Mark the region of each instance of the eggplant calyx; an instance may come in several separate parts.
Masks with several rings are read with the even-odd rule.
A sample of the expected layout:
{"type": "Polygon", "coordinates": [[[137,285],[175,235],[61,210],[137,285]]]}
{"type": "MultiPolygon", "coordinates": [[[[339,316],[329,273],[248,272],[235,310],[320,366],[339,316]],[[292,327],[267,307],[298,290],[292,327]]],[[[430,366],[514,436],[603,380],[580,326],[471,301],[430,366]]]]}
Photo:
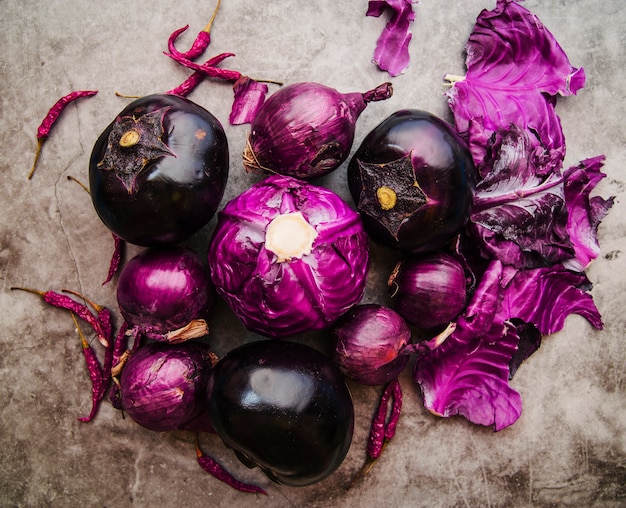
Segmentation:
{"type": "Polygon", "coordinates": [[[97,165],[100,169],[114,171],[115,175],[125,186],[130,195],[135,191],[135,181],[138,175],[148,164],[165,156],[176,156],[162,139],[164,133],[163,120],[170,107],[166,106],[150,113],[144,114],[138,117],[132,116],[117,117],[110,131],[106,150],[102,159],[97,165]]]}
{"type": "Polygon", "coordinates": [[[368,163],[358,160],[358,164],[362,185],[358,206],[359,211],[375,219],[384,226],[394,239],[398,239],[399,231],[403,223],[427,203],[428,198],[417,182],[410,152],[409,154],[398,159],[384,163],[368,163]]]}

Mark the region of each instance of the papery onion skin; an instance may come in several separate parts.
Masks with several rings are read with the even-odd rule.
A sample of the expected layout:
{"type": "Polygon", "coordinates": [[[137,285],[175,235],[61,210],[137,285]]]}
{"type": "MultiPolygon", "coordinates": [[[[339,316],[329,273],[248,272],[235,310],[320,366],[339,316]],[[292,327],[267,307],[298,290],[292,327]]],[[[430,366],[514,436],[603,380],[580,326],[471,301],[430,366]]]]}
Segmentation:
{"type": "Polygon", "coordinates": [[[399,262],[390,277],[388,283],[395,310],[410,323],[424,329],[429,329],[451,322],[463,311],[467,302],[467,291],[468,281],[465,270],[461,262],[453,255],[443,252],[439,252],[418,257],[408,258],[399,262]]]}
{"type": "Polygon", "coordinates": [[[189,341],[184,343],[175,345],[153,342],[140,346],[130,357],[124,367],[120,379],[120,386],[122,406],[124,410],[137,424],[154,431],[169,431],[178,429],[213,432],[213,428],[209,418],[208,405],[207,384],[216,358],[210,351],[207,345],[196,341],[189,341]]]}
{"type": "Polygon", "coordinates": [[[391,85],[387,82],[371,92],[361,93],[356,92],[343,94],[327,86],[312,82],[302,82],[285,86],[272,94],[258,111],[252,123],[244,158],[244,166],[250,171],[280,174],[305,179],[310,179],[326,175],[338,168],[348,158],[354,139],[356,121],[370,101],[387,99],[392,93],[391,85]]]}
{"type": "Polygon", "coordinates": [[[229,202],[219,214],[217,224],[209,246],[208,257],[210,272],[216,290],[249,330],[270,337],[281,338],[312,330],[327,328],[342,314],[363,297],[369,265],[368,239],[358,214],[332,191],[292,177],[273,175],[256,184],[229,202]],[[266,247],[266,230],[274,218],[289,213],[300,213],[316,233],[310,253],[290,260],[279,261],[278,256],[266,247]]]}
{"type": "Polygon", "coordinates": [[[351,159],[348,168],[348,182],[351,195],[362,217],[365,228],[372,239],[381,244],[404,252],[419,253],[436,251],[449,244],[465,225],[469,217],[475,183],[475,169],[471,155],[465,143],[448,123],[428,112],[407,108],[393,113],[367,134],[351,159]],[[399,201],[383,204],[378,196],[379,188],[393,190],[399,201]]]}
{"type": "Polygon", "coordinates": [[[115,234],[129,243],[144,246],[173,244],[183,241],[206,225],[214,215],[223,197],[229,172],[229,157],[228,144],[224,130],[218,119],[207,110],[185,98],[169,94],[154,94],[137,99],[124,108],[117,117],[102,133],[94,144],[89,165],[90,192],[96,212],[105,225],[115,234]],[[132,150],[149,153],[148,147],[141,148],[143,141],[138,142],[134,147],[120,147],[117,140],[111,138],[111,133],[123,118],[141,119],[162,110],[162,134],[157,124],[144,129],[157,144],[161,141],[160,152],[147,155],[138,152],[135,164],[124,164],[132,150]],[[128,174],[131,169],[134,174],[131,179],[128,174]]]}
{"type": "Polygon", "coordinates": [[[193,251],[181,246],[147,248],[130,260],[123,268],[119,276],[117,288],[117,299],[120,311],[129,326],[138,328],[141,332],[153,334],[164,334],[183,327],[193,320],[207,318],[213,307],[215,297],[213,287],[206,267],[193,251]]]}
{"type": "Polygon", "coordinates": [[[247,343],[228,352],[215,366],[209,387],[210,413],[216,432],[228,446],[234,449],[238,458],[248,467],[259,466],[269,478],[278,483],[290,486],[305,486],[321,481],[335,471],[342,463],[350,447],[354,428],[354,408],[350,391],[340,371],[327,356],[307,345],[286,340],[278,341],[269,339],[247,343]]]}
{"type": "Polygon", "coordinates": [[[409,359],[409,355],[401,354],[402,348],[411,341],[411,331],[405,320],[391,308],[376,304],[362,304],[354,307],[344,314],[331,328],[336,340],[333,359],[340,369],[349,379],[365,385],[382,385],[396,378],[404,369],[409,359]]]}

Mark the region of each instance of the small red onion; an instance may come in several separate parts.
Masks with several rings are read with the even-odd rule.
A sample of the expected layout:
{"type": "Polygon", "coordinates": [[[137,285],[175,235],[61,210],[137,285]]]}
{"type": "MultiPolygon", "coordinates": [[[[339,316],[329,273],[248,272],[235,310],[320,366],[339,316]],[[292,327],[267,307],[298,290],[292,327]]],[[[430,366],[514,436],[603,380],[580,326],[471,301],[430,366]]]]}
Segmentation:
{"type": "Polygon", "coordinates": [[[332,331],[336,338],[335,349],[333,353],[334,361],[348,378],[365,385],[380,385],[388,382],[396,378],[408,363],[409,354],[401,354],[401,350],[410,342],[411,336],[410,328],[403,318],[391,308],[376,304],[362,304],[354,307],[342,316],[334,325],[332,331]]]}
{"type": "Polygon", "coordinates": [[[274,173],[305,179],[317,177],[330,173],[338,167],[347,159],[354,140],[356,121],[369,102],[387,99],[392,95],[391,83],[385,83],[368,92],[343,94],[334,89],[317,83],[303,82],[285,86],[270,96],[259,110],[251,125],[251,129],[243,159],[247,171],[274,173]]]}
{"type": "Polygon", "coordinates": [[[429,329],[448,323],[456,318],[465,307],[467,296],[467,281],[465,271],[460,261],[452,255],[443,252],[439,252],[422,257],[405,259],[397,264],[388,281],[389,288],[394,302],[394,308],[403,317],[412,324],[424,329],[429,329]]]}
{"type": "Polygon", "coordinates": [[[213,431],[208,410],[208,400],[206,388],[211,371],[217,359],[205,344],[195,341],[190,341],[180,344],[169,344],[153,342],[141,346],[130,357],[123,368],[120,380],[120,386],[122,407],[137,424],[154,431],[168,431],[178,429],[197,431],[213,431]]]}
{"type": "Polygon", "coordinates": [[[136,256],[127,263],[120,274],[117,289],[117,300],[122,315],[130,327],[136,327],[141,334],[151,339],[160,341],[177,342],[206,335],[208,331],[205,319],[213,305],[214,297],[213,288],[207,270],[192,250],[178,246],[147,249],[136,256]]]}

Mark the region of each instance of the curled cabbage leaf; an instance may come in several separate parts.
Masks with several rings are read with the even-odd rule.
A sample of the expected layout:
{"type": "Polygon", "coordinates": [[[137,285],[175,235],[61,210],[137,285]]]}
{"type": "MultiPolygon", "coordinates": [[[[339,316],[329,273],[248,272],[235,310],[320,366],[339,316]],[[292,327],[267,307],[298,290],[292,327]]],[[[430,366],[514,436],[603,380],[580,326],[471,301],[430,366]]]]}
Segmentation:
{"type": "Polygon", "coordinates": [[[486,269],[464,314],[458,321],[456,328],[443,344],[431,351],[426,351],[417,359],[414,370],[414,379],[420,385],[425,408],[440,416],[461,415],[473,423],[492,427],[497,431],[511,425],[519,418],[522,408],[521,397],[509,384],[509,380],[521,362],[540,345],[534,329],[543,334],[551,334],[562,329],[567,316],[574,313],[582,316],[598,329],[603,327],[600,315],[588,291],[591,285],[585,274],[572,272],[559,265],[523,270],[504,265],[499,261],[492,261],[486,269]],[[519,353],[520,344],[529,349],[519,353]]]}
{"type": "Polygon", "coordinates": [[[396,76],[404,72],[409,65],[410,57],[408,47],[412,37],[411,25],[415,17],[412,3],[418,3],[414,0],[369,0],[366,16],[380,17],[384,13],[389,13],[389,19],[377,41],[373,59],[380,69],[387,72],[392,76],[396,76]]]}
{"type": "Polygon", "coordinates": [[[555,111],[556,95],[573,95],[585,85],[585,70],[571,66],[565,53],[554,37],[533,13],[511,0],[498,0],[496,8],[490,11],[482,10],[466,45],[466,75],[462,77],[447,76],[453,85],[447,93],[449,104],[454,114],[457,130],[467,137],[478,167],[481,162],[481,141],[476,142],[470,125],[473,120],[480,119],[486,131],[493,132],[513,124],[535,132],[546,148],[564,152],[565,142],[560,121],[555,111]]]}

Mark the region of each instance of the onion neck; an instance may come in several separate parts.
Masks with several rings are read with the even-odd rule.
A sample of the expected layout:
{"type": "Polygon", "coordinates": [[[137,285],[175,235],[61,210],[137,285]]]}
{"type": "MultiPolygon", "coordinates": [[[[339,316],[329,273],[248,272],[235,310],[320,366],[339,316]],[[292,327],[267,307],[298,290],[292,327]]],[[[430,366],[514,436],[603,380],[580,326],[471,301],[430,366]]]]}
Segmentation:
{"type": "Polygon", "coordinates": [[[267,227],[265,241],[265,248],[275,254],[278,262],[289,261],[293,259],[299,259],[311,253],[313,243],[317,236],[317,232],[306,220],[301,212],[292,212],[279,215],[272,220],[267,227]]]}

